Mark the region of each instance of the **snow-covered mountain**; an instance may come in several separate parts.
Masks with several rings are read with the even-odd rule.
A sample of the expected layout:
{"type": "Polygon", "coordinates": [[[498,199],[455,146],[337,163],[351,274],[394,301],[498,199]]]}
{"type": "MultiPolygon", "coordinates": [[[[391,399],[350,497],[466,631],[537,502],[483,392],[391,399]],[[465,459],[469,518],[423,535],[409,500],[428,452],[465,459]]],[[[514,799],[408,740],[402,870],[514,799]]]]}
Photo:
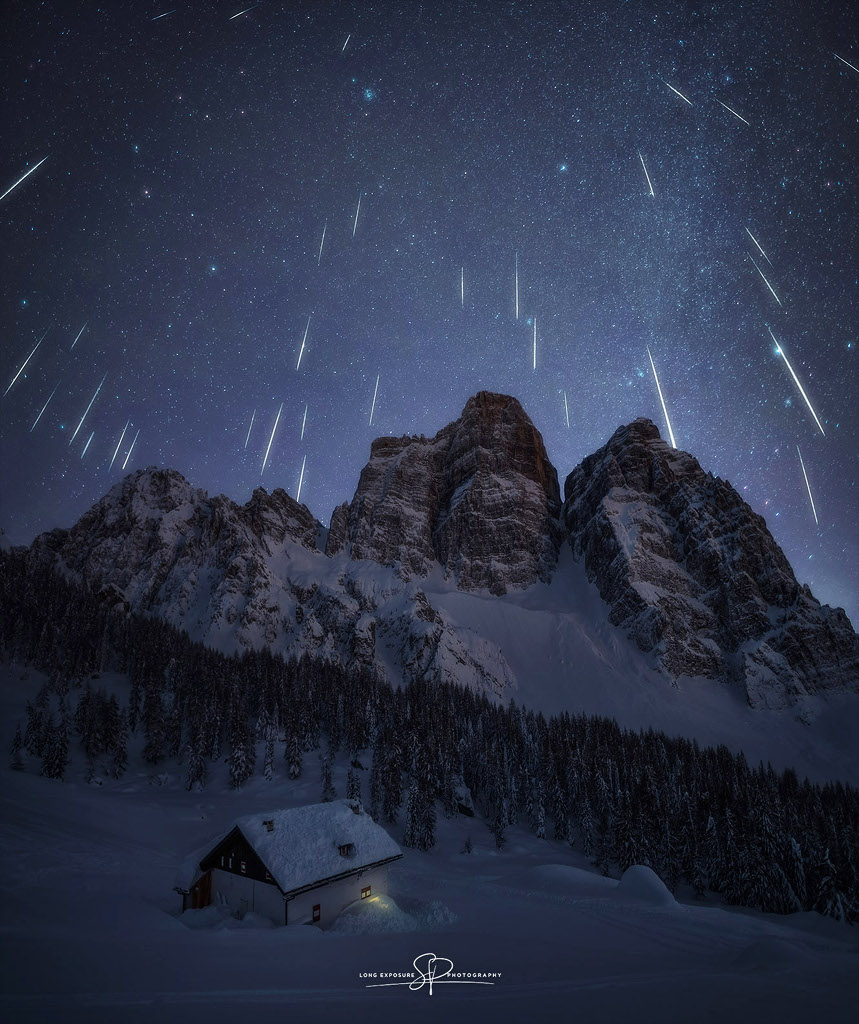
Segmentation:
{"type": "Polygon", "coordinates": [[[696,676],[743,693],[752,707],[787,708],[815,694],[843,694],[859,690],[859,650],[855,633],[843,611],[820,605],[796,577],[763,522],[727,483],[703,471],[692,456],[668,447],[648,419],[619,428],[604,447],[581,463],[566,481],[564,505],[541,436],[515,398],[482,392],[469,400],[460,418],[433,436],[376,439],[352,501],[334,510],[329,531],[282,490],[257,490],[245,506],[195,489],[176,471],[150,468],[125,477],[70,530],[54,530],[35,539],[30,557],[51,561],[110,600],[162,618],[226,652],[265,645],[292,656],[304,653],[374,666],[394,683],[422,678],[459,681],[502,697],[523,696],[539,707],[541,680],[551,680],[555,703],[580,708],[596,690],[628,704],[636,687],[652,687],[696,676]]]}

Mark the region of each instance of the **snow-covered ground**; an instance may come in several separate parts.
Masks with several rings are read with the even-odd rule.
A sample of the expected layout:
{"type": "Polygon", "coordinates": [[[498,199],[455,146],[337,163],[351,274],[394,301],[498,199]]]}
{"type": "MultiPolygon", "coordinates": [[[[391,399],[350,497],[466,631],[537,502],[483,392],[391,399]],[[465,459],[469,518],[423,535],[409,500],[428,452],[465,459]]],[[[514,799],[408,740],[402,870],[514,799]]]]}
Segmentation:
{"type": "MultiPolygon", "coordinates": [[[[172,891],[176,870],[187,854],[245,814],[319,800],[319,763],[311,753],[300,781],[253,779],[243,791],[229,791],[222,764],[203,793],[187,793],[177,772],[150,780],[132,750],[132,767],[122,781],[85,785],[80,753],[63,784],[26,773],[0,769],[0,823],[2,928],[0,1018],[11,1021],[100,1022],[338,1021],[597,1021],[601,1022],[748,1021],[853,1021],[859,995],[859,931],[812,914],[778,917],[696,902],[682,890],[677,903],[644,871],[635,871],[620,883],[594,873],[585,858],[562,843],[538,840],[521,828],[511,828],[502,852],[480,819],[439,817],[436,847],[427,854],[410,851],[392,868],[390,891],[372,904],[352,908],[326,933],[312,927],[274,928],[263,920],[227,921],[211,910],[179,916],[179,897],[172,891]],[[365,987],[387,979],[361,976],[384,972],[412,972],[415,958],[435,953],[440,974],[452,960],[454,972],[501,973],[492,985],[435,984],[433,988],[365,987]],[[470,834],[474,853],[460,853],[470,834]]],[[[2,674],[2,739],[6,746],[25,698],[33,696],[43,677],[18,670],[2,674]]],[[[338,793],[345,793],[345,763],[337,762],[334,775],[338,793]]],[[[400,842],[402,825],[390,829],[400,842]]]]}

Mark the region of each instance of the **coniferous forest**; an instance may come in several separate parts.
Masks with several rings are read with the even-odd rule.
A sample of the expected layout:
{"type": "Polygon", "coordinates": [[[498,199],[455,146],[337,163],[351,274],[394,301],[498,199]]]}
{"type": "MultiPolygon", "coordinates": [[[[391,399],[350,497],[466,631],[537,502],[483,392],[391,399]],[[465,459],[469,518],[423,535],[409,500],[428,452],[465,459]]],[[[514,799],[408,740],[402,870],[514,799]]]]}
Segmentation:
{"type": "Polygon", "coordinates": [[[320,799],[359,798],[380,823],[403,823],[405,844],[424,851],[434,846],[436,814],[479,813],[501,849],[510,825],[525,825],[539,838],[566,841],[608,875],[638,863],[651,867],[672,891],[683,881],[698,895],[716,892],[725,902],[777,913],[811,910],[851,923],[859,916],[859,790],[839,782],[818,785],[766,765],[750,766],[742,755],[653,731],[630,731],[605,718],[564,713],[548,717],[511,703],[505,707],[457,684],[418,683],[396,689],[366,670],[314,660],[286,661],[264,649],[226,657],[162,622],[125,611],[115,592],[99,594],[72,584],[46,566],[15,551],[0,553],[0,656],[45,672],[50,680],[22,711],[10,750],[11,766],[63,780],[71,761],[86,765],[87,777],[121,777],[127,769],[129,735],[141,736],[143,756],[156,773],[160,764],[180,765],[189,789],[205,787],[214,763],[225,760],[232,786],[241,787],[255,772],[294,779],[311,770],[319,775],[320,799]],[[131,681],[126,707],[98,685],[101,672],[124,672],[131,681]],[[345,793],[335,793],[330,759],[340,753],[352,759],[345,793]]]}

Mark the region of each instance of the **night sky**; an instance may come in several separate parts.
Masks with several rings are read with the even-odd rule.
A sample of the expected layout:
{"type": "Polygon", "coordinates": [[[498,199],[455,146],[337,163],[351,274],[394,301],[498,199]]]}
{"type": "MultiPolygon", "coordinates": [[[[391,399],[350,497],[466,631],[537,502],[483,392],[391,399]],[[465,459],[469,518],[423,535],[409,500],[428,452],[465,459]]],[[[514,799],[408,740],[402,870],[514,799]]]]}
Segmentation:
{"type": "Polygon", "coordinates": [[[645,414],[668,435],[647,352],[651,350],[678,446],[732,484],[766,520],[804,583],[859,621],[856,476],[857,196],[859,41],[846,4],[460,3],[261,3],[237,17],[244,4],[111,3],[17,3],[4,19],[5,121],[0,193],[44,157],[48,159],[0,201],[2,346],[0,386],[4,391],[40,338],[45,338],[0,404],[1,525],[16,544],[56,525],[69,525],[119,479],[133,437],[126,472],[152,464],[176,467],[196,486],[244,501],[259,484],[296,494],[305,457],[301,499],[326,524],[336,503],[351,498],[374,436],[436,433],[481,388],[515,394],[542,433],[561,480],[621,424],[645,414]],[[781,343],[826,433],[819,430],[768,331],[781,343]],[[800,446],[820,523],[815,522],[796,447],[800,446]],[[261,464],[281,404],[282,412],[263,476],[261,464]],[[73,442],[69,441],[105,373],[106,378],[73,442]],[[519,320],[515,317],[514,268],[518,252],[519,320]],[[533,369],[533,317],[537,318],[537,361],[533,369]],[[111,455],[131,420],[111,470],[111,455]]]}

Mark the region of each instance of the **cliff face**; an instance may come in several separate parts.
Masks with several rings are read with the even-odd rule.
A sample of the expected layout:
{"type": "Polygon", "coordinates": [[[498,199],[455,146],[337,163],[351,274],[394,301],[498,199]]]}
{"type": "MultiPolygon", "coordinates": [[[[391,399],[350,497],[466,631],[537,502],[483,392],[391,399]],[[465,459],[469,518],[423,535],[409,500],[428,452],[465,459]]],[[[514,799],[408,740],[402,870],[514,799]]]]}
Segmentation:
{"type": "Polygon", "coordinates": [[[405,577],[426,575],[437,561],[462,590],[487,589],[496,596],[550,578],[558,554],[560,497],[556,471],[549,461],[541,436],[515,398],[482,392],[469,400],[460,418],[432,437],[380,438],[372,444],[370,461],[362,472],[355,496],[348,508],[340,507],[333,517],[327,550],[331,555],[349,543],[352,557],[398,566],[405,577]]]}
{"type": "Polygon", "coordinates": [[[643,651],[653,651],[670,676],[700,676],[741,681],[752,705],[783,706],[805,693],[856,686],[859,670],[856,635],[843,611],[819,605],[806,587],[800,587],[789,564],[761,518],[740,497],[729,483],[704,472],[692,456],[667,446],[650,420],[640,419],[617,430],[605,446],[584,460],[566,479],[563,517],[570,545],[610,608],[611,621],[625,630],[643,651]]]}

